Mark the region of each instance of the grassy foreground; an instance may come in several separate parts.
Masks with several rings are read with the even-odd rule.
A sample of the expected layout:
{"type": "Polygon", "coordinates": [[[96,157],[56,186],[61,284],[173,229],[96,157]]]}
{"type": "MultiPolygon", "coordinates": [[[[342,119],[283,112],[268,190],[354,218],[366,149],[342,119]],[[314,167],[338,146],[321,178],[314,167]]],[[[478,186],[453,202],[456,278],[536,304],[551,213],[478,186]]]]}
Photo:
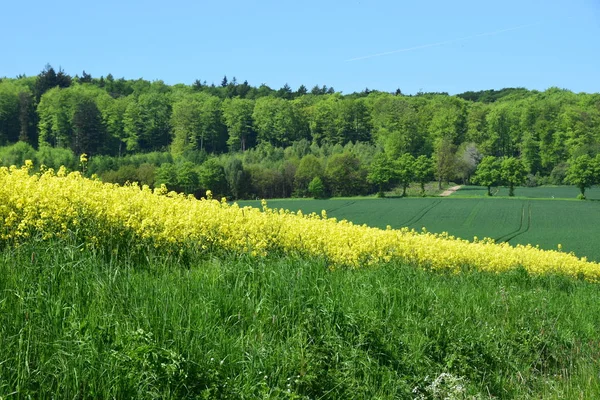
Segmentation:
{"type": "Polygon", "coordinates": [[[0,398],[367,398],[444,398],[451,392],[457,398],[600,398],[598,363],[600,359],[600,310],[597,306],[598,285],[559,276],[529,276],[523,269],[496,275],[473,271],[456,275],[422,270],[393,263],[368,269],[330,271],[323,263],[290,257],[245,258],[204,256],[191,260],[187,269],[165,257],[149,255],[145,261],[96,255],[92,251],[64,241],[39,243],[29,242],[15,249],[5,248],[0,254],[0,398]]]}

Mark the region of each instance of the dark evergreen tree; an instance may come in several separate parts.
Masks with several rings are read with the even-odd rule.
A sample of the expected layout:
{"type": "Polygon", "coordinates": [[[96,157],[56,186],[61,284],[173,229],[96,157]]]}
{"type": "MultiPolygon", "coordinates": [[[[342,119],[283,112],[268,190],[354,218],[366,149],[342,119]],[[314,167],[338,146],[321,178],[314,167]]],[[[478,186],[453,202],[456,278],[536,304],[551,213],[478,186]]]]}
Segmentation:
{"type": "Polygon", "coordinates": [[[34,89],[34,94],[37,102],[47,90],[57,86],[56,72],[48,63],[39,75],[38,75],[34,89]]]}
{"type": "Polygon", "coordinates": [[[88,75],[85,70],[83,70],[82,75],[79,79],[79,82],[82,83],[92,83],[92,77],[89,73],[88,75]]]}
{"type": "Polygon", "coordinates": [[[241,97],[242,98],[246,98],[252,89],[253,88],[249,85],[247,80],[246,80],[240,85],[238,85],[237,90],[237,95],[241,97]]]}
{"type": "Polygon", "coordinates": [[[321,89],[318,85],[315,85],[311,90],[311,94],[315,95],[319,95],[322,94],[321,89]]]}
{"type": "Polygon", "coordinates": [[[114,78],[112,74],[110,73],[106,76],[105,83],[105,90],[112,96],[115,91],[114,88],[114,78]]]}
{"type": "Polygon", "coordinates": [[[225,98],[232,98],[238,96],[237,87],[238,89],[237,80],[235,76],[234,76],[231,81],[227,84],[225,91],[225,98]]]}
{"type": "Polygon", "coordinates": [[[61,69],[63,68],[59,68],[59,70],[57,74],[56,73],[57,86],[62,87],[60,88],[65,88],[70,86],[72,82],[72,78],[61,69]]]}
{"type": "Polygon", "coordinates": [[[286,83],[284,86],[277,91],[277,96],[286,100],[291,100],[293,97],[293,93],[289,85],[286,83]]]}
{"type": "Polygon", "coordinates": [[[203,87],[202,82],[198,79],[196,79],[192,85],[192,88],[196,91],[200,91],[203,87]]]}
{"type": "Polygon", "coordinates": [[[73,135],[71,147],[75,154],[98,154],[105,139],[103,122],[101,114],[95,102],[90,98],[84,98],[75,104],[75,109],[72,122],[73,135]]]}
{"type": "Polygon", "coordinates": [[[57,86],[63,88],[71,86],[71,77],[65,73],[60,68],[58,74],[50,64],[47,64],[37,77],[37,79],[33,91],[37,103],[43,94],[48,90],[57,86]]]}
{"type": "Polygon", "coordinates": [[[34,99],[31,93],[27,92],[19,92],[19,126],[20,124],[19,140],[30,144],[37,147],[38,141],[36,125],[37,125],[37,116],[34,105],[34,99]]]}
{"type": "Polygon", "coordinates": [[[297,97],[298,96],[302,96],[308,93],[307,87],[302,84],[298,89],[296,92],[297,97]]]}

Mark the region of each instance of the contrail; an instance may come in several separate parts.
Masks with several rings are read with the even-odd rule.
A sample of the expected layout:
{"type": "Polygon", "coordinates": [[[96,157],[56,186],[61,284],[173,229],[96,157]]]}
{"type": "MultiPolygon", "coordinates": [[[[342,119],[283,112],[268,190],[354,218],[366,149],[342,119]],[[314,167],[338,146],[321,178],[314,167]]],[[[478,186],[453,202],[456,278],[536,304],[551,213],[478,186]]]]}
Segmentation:
{"type": "Polygon", "coordinates": [[[412,47],[390,51],[375,54],[353,58],[344,61],[348,62],[355,61],[377,57],[394,54],[398,53],[444,45],[479,37],[496,35],[505,32],[512,31],[529,27],[540,24],[538,23],[531,24],[523,25],[515,27],[499,30],[491,32],[482,33],[441,42],[433,43],[412,47]]]}

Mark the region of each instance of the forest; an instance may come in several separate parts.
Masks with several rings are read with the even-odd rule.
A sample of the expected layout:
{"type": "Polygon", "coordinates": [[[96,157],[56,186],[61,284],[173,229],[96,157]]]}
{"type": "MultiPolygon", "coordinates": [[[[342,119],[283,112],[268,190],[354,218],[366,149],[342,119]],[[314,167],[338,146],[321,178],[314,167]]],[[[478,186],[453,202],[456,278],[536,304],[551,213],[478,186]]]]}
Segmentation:
{"type": "MultiPolygon", "coordinates": [[[[48,65],[37,76],[1,78],[0,86],[0,165],[22,164],[28,158],[38,167],[58,168],[61,164],[109,182],[123,183],[136,181],[154,187],[164,184],[170,189],[200,195],[209,188],[217,195],[233,199],[250,198],[346,196],[382,192],[397,184],[403,187],[434,178],[438,181],[470,182],[481,160],[518,160],[522,176],[517,183],[528,185],[578,183],[569,171],[580,160],[599,160],[600,146],[600,93],[574,93],[566,89],[550,88],[544,91],[510,88],[449,95],[445,93],[420,93],[405,96],[399,88],[392,93],[366,89],[360,93],[342,94],[327,86],[272,89],[264,83],[258,86],[225,77],[216,85],[197,80],[191,84],[168,85],[161,81],[115,79],[112,75],[93,77],[85,72],[74,76],[48,65]]],[[[585,185],[597,183],[598,170],[585,185]]],[[[501,181],[479,180],[485,187],[501,181]]]]}

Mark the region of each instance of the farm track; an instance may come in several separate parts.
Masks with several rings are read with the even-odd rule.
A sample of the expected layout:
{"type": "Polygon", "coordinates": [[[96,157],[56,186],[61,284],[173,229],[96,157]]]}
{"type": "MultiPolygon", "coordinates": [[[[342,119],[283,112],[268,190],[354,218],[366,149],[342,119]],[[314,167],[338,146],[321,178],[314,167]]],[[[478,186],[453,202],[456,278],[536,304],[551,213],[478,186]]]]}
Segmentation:
{"type": "Polygon", "coordinates": [[[446,190],[438,196],[445,197],[449,196],[458,190],[462,187],[462,185],[458,185],[450,188],[446,190]]]}
{"type": "Polygon", "coordinates": [[[504,240],[508,242],[516,237],[525,233],[529,231],[531,226],[531,204],[532,203],[528,202],[527,219],[527,223],[525,229],[524,229],[512,236],[504,240]]]}
{"type": "Polygon", "coordinates": [[[466,226],[471,227],[477,215],[480,211],[483,205],[483,203],[482,202],[478,202],[472,209],[469,215],[462,224],[462,226],[466,226]]]}
{"type": "Polygon", "coordinates": [[[531,202],[529,201],[525,204],[523,204],[519,227],[517,230],[510,232],[495,239],[496,243],[504,242],[508,242],[516,237],[525,233],[529,231],[531,226],[531,202]]]}
{"type": "Polygon", "coordinates": [[[408,226],[417,222],[423,218],[426,214],[442,202],[442,200],[436,200],[431,204],[427,206],[422,209],[408,220],[401,223],[400,226],[408,226]]]}

